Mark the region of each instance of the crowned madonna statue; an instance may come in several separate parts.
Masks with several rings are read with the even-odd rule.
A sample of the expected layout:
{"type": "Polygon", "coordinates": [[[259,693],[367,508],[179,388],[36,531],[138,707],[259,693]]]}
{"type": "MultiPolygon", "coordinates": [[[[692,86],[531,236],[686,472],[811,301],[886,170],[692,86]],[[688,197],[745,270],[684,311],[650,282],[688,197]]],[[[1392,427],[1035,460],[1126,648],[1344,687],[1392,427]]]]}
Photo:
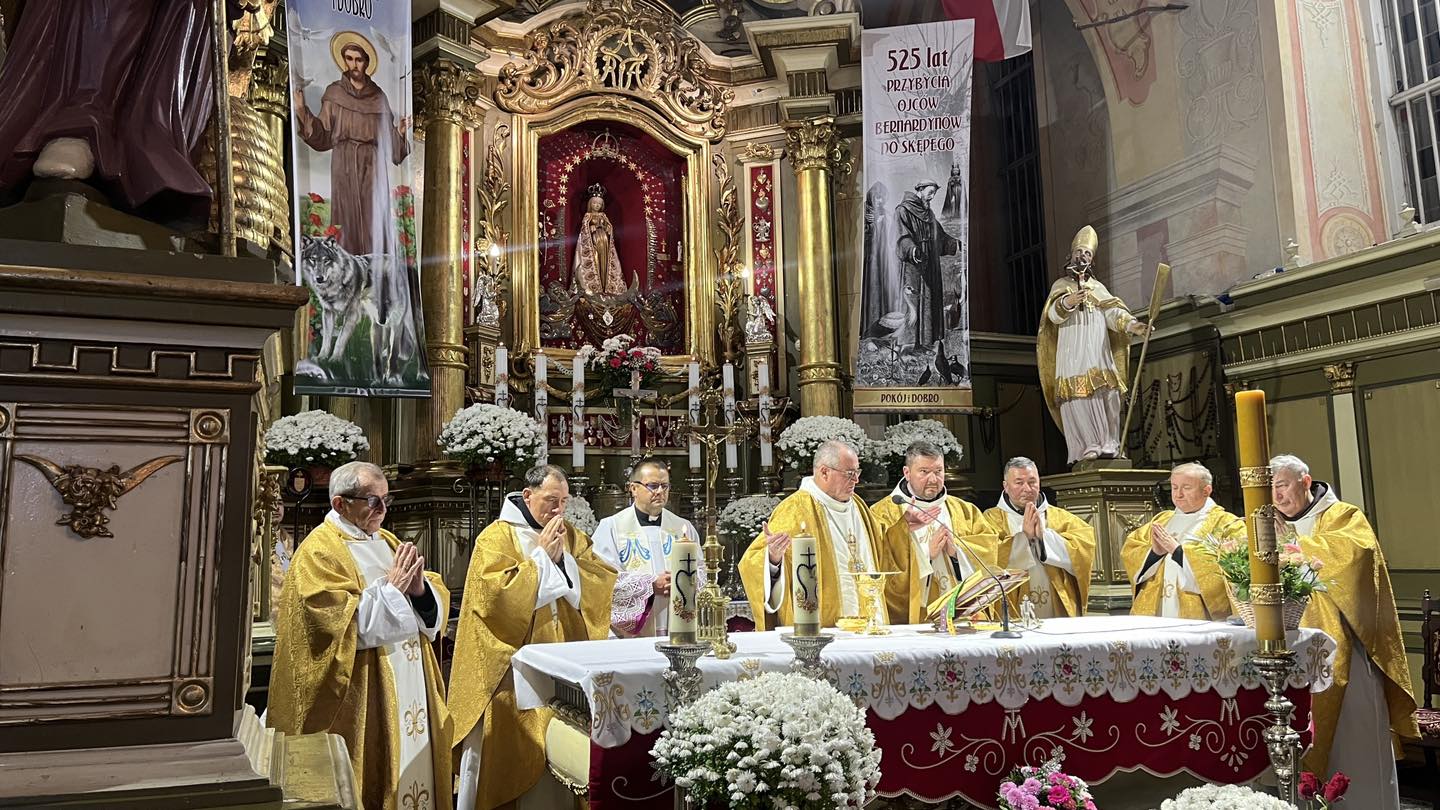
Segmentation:
{"type": "Polygon", "coordinates": [[[626,290],[612,222],[604,211],[604,188],[596,183],[589,187],[589,197],[578,235],[573,268],[573,282],[585,295],[614,296],[626,290]]]}

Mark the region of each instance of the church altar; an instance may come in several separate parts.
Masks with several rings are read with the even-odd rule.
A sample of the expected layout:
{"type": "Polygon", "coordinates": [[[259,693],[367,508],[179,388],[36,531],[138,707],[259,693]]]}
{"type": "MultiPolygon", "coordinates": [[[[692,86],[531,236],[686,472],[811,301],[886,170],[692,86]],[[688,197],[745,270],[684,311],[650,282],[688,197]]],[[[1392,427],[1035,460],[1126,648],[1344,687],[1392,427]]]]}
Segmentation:
{"type": "MultiPolygon", "coordinates": [[[[1015,766],[1040,763],[1056,749],[1065,751],[1065,772],[1095,783],[1119,771],[1141,769],[1161,777],[1183,771],[1212,782],[1239,783],[1254,779],[1269,767],[1262,734],[1272,717],[1264,708],[1266,692],[1251,659],[1257,647],[1253,630],[1220,623],[1157,618],[1095,616],[1050,620],[1018,640],[998,640],[977,633],[948,636],[923,625],[895,627],[888,636],[862,636],[838,631],[822,660],[831,682],[864,709],[882,752],[880,794],[938,801],[958,797],[992,808],[999,781],[1015,766]]],[[[526,645],[512,659],[519,707],[562,706],[589,718],[589,806],[594,810],[612,807],[671,807],[672,793],[652,768],[648,751],[666,725],[665,658],[654,649],[655,638],[526,645]]],[[[1310,693],[1329,687],[1335,643],[1322,632],[1303,628],[1288,635],[1298,663],[1291,675],[1289,696],[1296,706],[1295,726],[1308,746],[1310,693]]],[[[732,634],[738,650],[729,660],[700,659],[705,686],[789,668],[794,655],[775,632],[732,634]]]]}

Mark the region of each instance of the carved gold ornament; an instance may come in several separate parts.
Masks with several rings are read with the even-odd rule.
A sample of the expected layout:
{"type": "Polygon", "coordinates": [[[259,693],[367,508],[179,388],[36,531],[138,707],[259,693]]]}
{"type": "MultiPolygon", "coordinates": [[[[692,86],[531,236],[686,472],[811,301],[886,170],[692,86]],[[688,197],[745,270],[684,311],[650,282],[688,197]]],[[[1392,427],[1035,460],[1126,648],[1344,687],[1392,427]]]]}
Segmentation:
{"type": "Polygon", "coordinates": [[[40,471],[73,510],[55,522],[61,525],[68,525],[73,532],[85,539],[115,536],[107,528],[109,518],[104,511],[117,509],[117,500],[137,487],[153,474],[166,466],[184,460],[182,456],[168,456],[155,458],[123,473],[116,464],[106,470],[78,465],[61,466],[49,460],[35,456],[16,454],[15,459],[28,463],[40,471]]]}
{"type": "Polygon", "coordinates": [[[717,142],[726,130],[725,114],[734,92],[708,79],[699,41],[678,31],[672,17],[641,0],[591,0],[583,14],[560,19],[534,32],[522,62],[512,62],[500,68],[496,104],[511,113],[532,114],[552,110],[575,96],[610,93],[632,97],[665,113],[681,131],[717,142]]]}
{"type": "Polygon", "coordinates": [[[1270,487],[1272,483],[1272,472],[1270,466],[1242,467],[1239,470],[1240,487],[1244,488],[1251,487],[1270,487]]]}

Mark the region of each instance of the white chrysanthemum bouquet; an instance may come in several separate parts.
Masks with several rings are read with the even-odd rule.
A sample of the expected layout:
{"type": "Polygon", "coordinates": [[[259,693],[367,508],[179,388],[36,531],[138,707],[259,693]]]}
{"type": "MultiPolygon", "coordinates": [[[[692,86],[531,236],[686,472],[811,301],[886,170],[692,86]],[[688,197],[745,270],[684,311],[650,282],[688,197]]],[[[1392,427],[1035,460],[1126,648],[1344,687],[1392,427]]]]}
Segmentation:
{"type": "Polygon", "coordinates": [[[442,430],[437,442],[447,456],[469,466],[479,466],[498,462],[514,471],[534,465],[546,440],[541,424],[529,415],[515,410],[481,402],[458,411],[442,430]]]}
{"type": "Polygon", "coordinates": [[[942,423],[933,419],[914,419],[886,427],[882,438],[868,441],[864,447],[863,460],[867,466],[884,468],[887,483],[896,479],[901,475],[905,460],[905,450],[916,440],[926,440],[936,445],[944,452],[945,464],[957,465],[963,459],[963,448],[953,433],[942,423]]]}
{"type": "Polygon", "coordinates": [[[787,807],[805,810],[863,806],[874,797],[880,778],[881,754],[861,712],[852,701],[826,682],[791,673],[768,673],[752,680],[726,683],[670,715],[668,727],[650,751],[660,770],[669,775],[696,805],[737,809],[787,807]]]}
{"type": "Polygon", "coordinates": [[[846,442],[856,449],[858,454],[869,440],[864,429],[850,419],[830,416],[809,416],[798,419],[781,433],[775,445],[781,456],[785,465],[795,470],[810,471],[814,455],[821,444],[832,439],[846,442]]]}
{"type": "Polygon", "coordinates": [[[282,417],[274,421],[265,434],[265,463],[284,466],[288,468],[307,467],[321,467],[333,469],[354,460],[359,452],[369,448],[368,441],[359,427],[353,423],[322,410],[310,410],[295,415],[282,417]]]}
{"type": "Polygon", "coordinates": [[[717,518],[717,530],[721,535],[743,541],[747,543],[759,534],[765,522],[781,501],[781,498],[762,495],[751,495],[734,500],[725,506],[720,512],[717,518]]]}
{"type": "Polygon", "coordinates": [[[1174,798],[1165,800],[1159,810],[1294,810],[1293,806],[1277,797],[1254,790],[1248,787],[1233,785],[1216,785],[1212,784],[1187,789],[1174,798]]]}
{"type": "Polygon", "coordinates": [[[563,513],[565,521],[578,530],[588,535],[592,535],[598,524],[598,519],[590,504],[583,496],[572,495],[566,503],[563,513]]]}

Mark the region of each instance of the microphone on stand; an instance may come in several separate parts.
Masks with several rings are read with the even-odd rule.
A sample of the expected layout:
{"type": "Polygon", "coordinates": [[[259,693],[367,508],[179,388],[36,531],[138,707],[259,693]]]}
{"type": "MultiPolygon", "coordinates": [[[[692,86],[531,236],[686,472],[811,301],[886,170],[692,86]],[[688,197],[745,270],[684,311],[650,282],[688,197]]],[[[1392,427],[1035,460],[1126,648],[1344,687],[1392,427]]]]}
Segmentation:
{"type": "MultiPolygon", "coordinates": [[[[1021,633],[1011,629],[1008,608],[1008,595],[1005,590],[1004,584],[996,572],[972,549],[961,538],[956,537],[956,545],[965,550],[968,556],[978,564],[990,577],[996,584],[1000,591],[1001,615],[1002,629],[992,632],[991,637],[1002,639],[1016,639],[1021,638],[1021,633]]],[[[907,502],[900,494],[894,494],[891,499],[894,504],[904,506],[907,502]]],[[[909,504],[915,508],[919,508],[912,500],[909,504]]]]}

